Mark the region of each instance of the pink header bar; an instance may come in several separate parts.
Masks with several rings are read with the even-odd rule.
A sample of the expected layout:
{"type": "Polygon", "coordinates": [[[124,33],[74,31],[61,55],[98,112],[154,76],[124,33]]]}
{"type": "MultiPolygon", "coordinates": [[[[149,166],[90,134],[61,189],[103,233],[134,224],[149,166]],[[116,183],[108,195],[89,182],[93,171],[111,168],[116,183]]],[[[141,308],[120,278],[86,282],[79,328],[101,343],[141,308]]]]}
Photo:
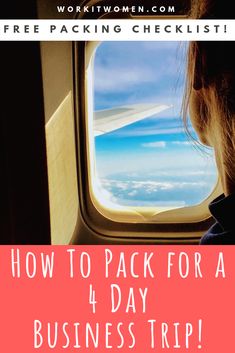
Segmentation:
{"type": "Polygon", "coordinates": [[[0,304],[0,350],[7,353],[24,352],[100,352],[125,353],[132,352],[139,353],[162,352],[203,352],[214,353],[219,352],[234,353],[235,347],[234,322],[235,312],[235,247],[179,246],[42,246],[35,247],[29,246],[12,247],[3,245],[0,249],[0,279],[1,283],[0,304]]]}

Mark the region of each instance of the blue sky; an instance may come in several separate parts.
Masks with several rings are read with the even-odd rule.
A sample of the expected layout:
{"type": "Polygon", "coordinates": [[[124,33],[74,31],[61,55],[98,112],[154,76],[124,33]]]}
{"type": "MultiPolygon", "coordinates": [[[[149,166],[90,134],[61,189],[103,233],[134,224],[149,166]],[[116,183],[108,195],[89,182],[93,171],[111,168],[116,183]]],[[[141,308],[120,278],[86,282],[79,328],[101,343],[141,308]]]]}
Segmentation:
{"type": "MultiPolygon", "coordinates": [[[[165,205],[179,206],[195,204],[203,200],[211,192],[216,180],[216,173],[211,150],[199,151],[185,133],[180,113],[184,84],[185,60],[186,43],[168,42],[104,42],[98,47],[95,58],[94,71],[94,91],[95,111],[129,104],[144,103],[169,104],[171,108],[153,117],[148,118],[108,134],[97,137],[95,142],[97,173],[104,188],[112,201],[119,204],[144,206],[165,205]]],[[[196,136],[191,127],[190,128],[192,135],[196,136]]]]}

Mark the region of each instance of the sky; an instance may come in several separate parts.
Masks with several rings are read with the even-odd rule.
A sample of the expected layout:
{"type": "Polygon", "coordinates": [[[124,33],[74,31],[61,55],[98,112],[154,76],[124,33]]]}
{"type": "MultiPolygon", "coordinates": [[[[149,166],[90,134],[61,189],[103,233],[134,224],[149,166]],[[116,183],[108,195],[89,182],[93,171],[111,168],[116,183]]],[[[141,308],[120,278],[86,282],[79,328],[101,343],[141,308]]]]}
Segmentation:
{"type": "MultiPolygon", "coordinates": [[[[156,115],[112,132],[95,138],[96,175],[106,197],[116,204],[131,206],[163,206],[178,207],[197,204],[204,200],[211,193],[217,179],[216,170],[214,164],[213,151],[207,148],[198,148],[192,140],[185,133],[180,112],[184,88],[186,43],[170,42],[103,42],[96,50],[94,65],[94,103],[95,111],[139,103],[145,103],[168,104],[172,107],[156,115]]],[[[189,124],[189,131],[195,139],[197,135],[189,124]]]]}

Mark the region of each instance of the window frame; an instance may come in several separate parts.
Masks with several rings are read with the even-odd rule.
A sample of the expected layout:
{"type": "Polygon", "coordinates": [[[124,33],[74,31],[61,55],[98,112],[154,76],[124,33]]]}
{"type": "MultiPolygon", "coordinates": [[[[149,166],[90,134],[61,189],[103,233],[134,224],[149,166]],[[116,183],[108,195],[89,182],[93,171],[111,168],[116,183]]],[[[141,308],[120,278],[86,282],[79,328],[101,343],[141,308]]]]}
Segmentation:
{"type": "Polygon", "coordinates": [[[90,176],[91,170],[91,165],[88,140],[89,136],[87,120],[88,108],[86,80],[86,69],[90,60],[95,47],[98,43],[84,42],[76,42],[75,47],[75,97],[77,97],[75,104],[76,113],[77,147],[77,154],[79,174],[79,196],[83,221],[93,230],[100,235],[111,237],[128,238],[155,239],[161,241],[172,241],[177,243],[177,241],[193,241],[199,239],[205,230],[213,223],[207,205],[220,191],[220,186],[218,182],[212,194],[199,205],[184,208],[174,209],[158,214],[163,216],[159,216],[157,221],[153,222],[143,221],[138,222],[134,221],[130,222],[119,219],[114,219],[108,214],[101,210],[100,206],[94,196],[91,186],[91,180],[90,176]],[[181,213],[181,218],[176,219],[181,213]],[[194,217],[192,220],[192,213],[194,217]]]}

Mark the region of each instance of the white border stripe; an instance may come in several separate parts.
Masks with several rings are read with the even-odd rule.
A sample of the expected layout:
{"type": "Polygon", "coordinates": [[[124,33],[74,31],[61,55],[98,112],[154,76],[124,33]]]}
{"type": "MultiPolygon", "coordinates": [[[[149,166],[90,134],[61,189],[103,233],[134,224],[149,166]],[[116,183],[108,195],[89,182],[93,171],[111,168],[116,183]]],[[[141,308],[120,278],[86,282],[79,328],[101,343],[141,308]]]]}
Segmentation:
{"type": "Polygon", "coordinates": [[[138,20],[0,20],[0,40],[3,41],[93,41],[138,41],[142,40],[177,41],[203,40],[214,41],[235,41],[235,20],[190,20],[186,19],[180,20],[172,19],[166,20],[140,19],[138,20]],[[104,27],[109,29],[108,33],[104,32],[104,27]]]}

